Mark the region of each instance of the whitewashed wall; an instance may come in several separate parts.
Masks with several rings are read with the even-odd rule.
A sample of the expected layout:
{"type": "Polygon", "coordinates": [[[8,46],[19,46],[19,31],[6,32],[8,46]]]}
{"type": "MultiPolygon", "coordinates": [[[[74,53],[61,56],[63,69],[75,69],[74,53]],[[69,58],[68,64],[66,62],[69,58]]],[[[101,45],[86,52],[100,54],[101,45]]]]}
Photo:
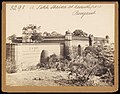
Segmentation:
{"type": "Polygon", "coordinates": [[[20,69],[25,69],[30,66],[34,66],[40,62],[40,57],[42,50],[47,50],[49,55],[53,54],[54,53],[58,55],[60,55],[60,44],[58,43],[44,43],[36,44],[30,43],[32,44],[27,44],[21,43],[23,44],[20,44],[16,46],[15,47],[15,58],[16,64],[18,68],[18,69],[22,70],[20,69]]]}
{"type": "Polygon", "coordinates": [[[72,40],[72,45],[74,46],[78,46],[80,43],[81,47],[83,47],[84,48],[88,46],[89,45],[89,41],[82,40],[84,41],[80,40],[82,41],[78,40],[72,40]]]}

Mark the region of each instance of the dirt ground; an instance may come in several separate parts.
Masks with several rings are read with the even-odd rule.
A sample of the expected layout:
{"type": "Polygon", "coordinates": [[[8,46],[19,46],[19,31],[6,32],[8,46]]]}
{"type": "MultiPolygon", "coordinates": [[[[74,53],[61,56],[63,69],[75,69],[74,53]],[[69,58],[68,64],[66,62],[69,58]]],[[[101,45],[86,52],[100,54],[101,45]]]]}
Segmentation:
{"type": "Polygon", "coordinates": [[[36,70],[28,71],[24,71],[16,73],[8,74],[7,72],[6,77],[6,85],[15,86],[22,86],[26,85],[35,86],[59,86],[59,84],[54,82],[56,81],[54,80],[67,79],[68,79],[67,74],[68,76],[68,73],[64,71],[56,71],[56,69],[38,69],[36,70]]]}

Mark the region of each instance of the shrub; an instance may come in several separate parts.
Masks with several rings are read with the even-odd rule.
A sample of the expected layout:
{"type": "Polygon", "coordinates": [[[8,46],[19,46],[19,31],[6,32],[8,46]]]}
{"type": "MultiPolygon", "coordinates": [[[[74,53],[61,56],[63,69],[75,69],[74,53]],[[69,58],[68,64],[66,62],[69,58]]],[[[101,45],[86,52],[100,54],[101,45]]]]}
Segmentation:
{"type": "Polygon", "coordinates": [[[70,70],[69,69],[70,60],[69,62],[66,58],[65,60],[60,60],[57,64],[56,66],[57,70],[66,71],[70,70]]]}
{"type": "Polygon", "coordinates": [[[50,55],[48,67],[51,68],[56,68],[57,64],[57,62],[59,62],[60,61],[59,56],[55,55],[57,54],[54,54],[50,55]]]}
{"type": "Polygon", "coordinates": [[[114,83],[114,60],[113,56],[114,52],[112,47],[111,49],[111,46],[105,45],[96,45],[98,44],[95,45],[86,47],[84,51],[83,50],[83,55],[81,57],[77,56],[76,57],[78,58],[74,58],[74,59],[70,65],[71,66],[70,68],[70,72],[68,76],[73,75],[75,79],[71,79],[71,80],[75,80],[75,83],[74,84],[82,86],[81,85],[87,86],[90,85],[92,86],[101,85],[103,84],[98,83],[102,81],[104,82],[104,85],[113,85],[114,83]],[[92,80],[92,76],[96,77],[94,78],[98,77],[99,79],[97,84],[92,80]],[[74,75],[75,74],[77,75],[74,75]]]}

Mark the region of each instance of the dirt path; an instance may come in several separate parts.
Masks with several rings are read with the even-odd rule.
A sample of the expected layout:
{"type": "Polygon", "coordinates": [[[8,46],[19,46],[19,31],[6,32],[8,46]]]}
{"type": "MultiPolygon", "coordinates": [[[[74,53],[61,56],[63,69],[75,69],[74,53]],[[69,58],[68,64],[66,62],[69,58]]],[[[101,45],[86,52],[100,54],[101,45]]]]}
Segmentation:
{"type": "Polygon", "coordinates": [[[24,71],[16,73],[8,74],[6,74],[6,83],[7,85],[18,86],[30,85],[31,86],[59,86],[59,84],[55,83],[55,80],[66,79],[68,79],[67,74],[69,73],[62,71],[56,71],[56,69],[46,69],[48,70],[41,69],[37,69],[39,70],[28,71],[24,71]]]}

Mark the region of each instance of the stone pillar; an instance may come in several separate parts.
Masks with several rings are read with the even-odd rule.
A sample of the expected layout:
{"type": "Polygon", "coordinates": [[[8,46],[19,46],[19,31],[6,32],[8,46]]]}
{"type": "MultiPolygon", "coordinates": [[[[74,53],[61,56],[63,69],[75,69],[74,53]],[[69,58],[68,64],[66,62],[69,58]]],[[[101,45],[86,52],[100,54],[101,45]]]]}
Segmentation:
{"type": "Polygon", "coordinates": [[[25,33],[22,33],[22,42],[27,42],[27,37],[25,33]]]}
{"type": "Polygon", "coordinates": [[[65,45],[66,44],[62,43],[60,45],[60,58],[61,60],[64,59],[64,53],[65,55],[64,51],[65,45]]]}
{"type": "Polygon", "coordinates": [[[94,39],[93,35],[90,34],[89,37],[89,46],[93,46],[94,39]]]}
{"type": "Polygon", "coordinates": [[[17,72],[16,69],[15,54],[15,44],[11,43],[10,46],[10,61],[6,63],[10,63],[8,64],[9,68],[7,68],[7,70],[9,73],[13,73],[17,72]]]}
{"type": "Polygon", "coordinates": [[[106,43],[109,43],[109,39],[110,39],[108,35],[106,35],[105,38],[106,39],[106,43]]]}
{"type": "Polygon", "coordinates": [[[82,45],[78,45],[78,54],[80,57],[82,53],[81,46],[82,45]]]}
{"type": "Polygon", "coordinates": [[[68,31],[66,31],[65,38],[65,57],[67,60],[71,60],[72,58],[73,53],[72,52],[72,34],[68,31]]]}

